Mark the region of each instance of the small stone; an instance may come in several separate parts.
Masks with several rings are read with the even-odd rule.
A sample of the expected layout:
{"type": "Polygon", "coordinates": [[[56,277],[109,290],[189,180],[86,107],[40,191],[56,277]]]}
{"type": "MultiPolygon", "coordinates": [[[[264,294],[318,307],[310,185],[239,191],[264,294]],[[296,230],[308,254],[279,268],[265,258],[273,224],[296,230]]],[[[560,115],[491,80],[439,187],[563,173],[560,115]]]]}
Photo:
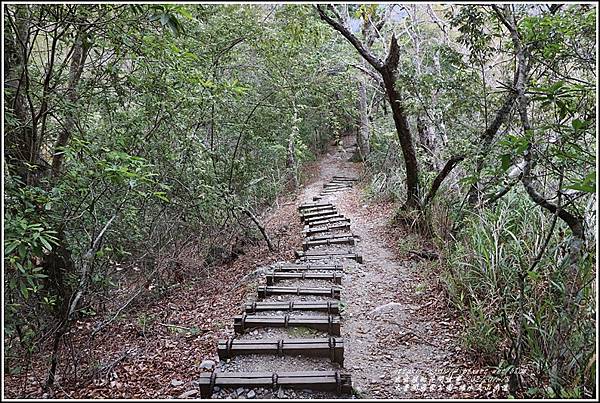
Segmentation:
{"type": "Polygon", "coordinates": [[[250,390],[247,394],[247,398],[250,399],[251,399],[255,398],[256,394],[253,390],[250,390]]]}
{"type": "Polygon", "coordinates": [[[200,368],[203,369],[211,369],[216,365],[215,361],[211,360],[205,360],[200,364],[200,368]]]}
{"type": "Polygon", "coordinates": [[[222,389],[218,386],[214,386],[213,389],[214,392],[218,392],[222,389]]]}
{"type": "Polygon", "coordinates": [[[197,389],[193,389],[186,392],[185,392],[178,396],[179,399],[183,399],[186,398],[193,396],[195,396],[198,392],[198,390],[197,389]]]}
{"type": "Polygon", "coordinates": [[[258,335],[259,333],[259,331],[258,330],[254,330],[252,333],[252,335],[258,335]]]}
{"type": "Polygon", "coordinates": [[[280,387],[277,393],[277,397],[278,399],[282,399],[285,398],[285,394],[282,388],[280,387]]]}
{"type": "Polygon", "coordinates": [[[171,385],[175,387],[183,385],[185,382],[174,379],[171,381],[171,385]]]}
{"type": "Polygon", "coordinates": [[[244,392],[244,388],[242,387],[240,387],[235,390],[237,391],[235,391],[237,396],[239,396],[243,394],[244,392]]]}

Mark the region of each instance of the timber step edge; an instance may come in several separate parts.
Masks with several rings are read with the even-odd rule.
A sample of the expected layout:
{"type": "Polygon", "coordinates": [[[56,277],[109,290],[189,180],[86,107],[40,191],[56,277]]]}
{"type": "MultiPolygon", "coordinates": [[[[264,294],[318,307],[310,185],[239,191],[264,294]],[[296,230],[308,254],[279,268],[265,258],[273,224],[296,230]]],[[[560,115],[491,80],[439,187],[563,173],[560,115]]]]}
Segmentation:
{"type": "Polygon", "coordinates": [[[288,287],[266,286],[258,286],[257,288],[258,298],[264,298],[273,295],[307,295],[329,297],[340,300],[340,296],[341,288],[337,287],[322,288],[314,287],[288,287]]]}
{"type": "Polygon", "coordinates": [[[345,237],[343,238],[326,239],[316,240],[308,240],[302,243],[303,251],[307,251],[309,248],[317,246],[341,245],[354,245],[356,240],[352,237],[345,237]]]}
{"type": "Polygon", "coordinates": [[[320,226],[333,224],[340,225],[341,223],[345,223],[350,224],[351,220],[342,216],[341,218],[329,218],[316,221],[307,222],[306,224],[311,228],[318,227],[320,226]]]}
{"type": "Polygon", "coordinates": [[[350,223],[343,223],[341,224],[330,224],[319,227],[315,227],[311,228],[307,226],[303,229],[303,233],[307,236],[311,236],[314,234],[322,233],[337,230],[350,230],[350,223]]]}
{"type": "Polygon", "coordinates": [[[306,237],[305,241],[311,241],[333,239],[351,238],[355,238],[354,234],[348,232],[346,233],[333,233],[329,234],[321,235],[306,237]]]}
{"type": "Polygon", "coordinates": [[[303,255],[297,258],[301,261],[304,262],[318,260],[325,260],[329,259],[330,260],[335,258],[344,259],[350,259],[354,260],[358,263],[363,264],[363,257],[355,253],[350,253],[348,254],[332,255],[328,254],[318,255],[303,255]]]}
{"type": "Polygon", "coordinates": [[[250,315],[243,313],[244,314],[234,316],[234,329],[235,333],[240,334],[244,333],[248,329],[254,328],[275,327],[281,327],[285,328],[294,327],[306,327],[324,331],[331,335],[340,336],[340,317],[336,315],[318,316],[308,316],[294,317],[287,314],[280,316],[264,316],[250,315]]]}
{"type": "Polygon", "coordinates": [[[274,311],[286,311],[290,312],[297,311],[309,311],[324,312],[331,315],[336,315],[340,313],[340,305],[339,301],[290,301],[286,302],[256,302],[246,303],[244,307],[246,314],[252,314],[257,312],[274,311]]]}
{"type": "Polygon", "coordinates": [[[334,212],[323,215],[314,216],[308,217],[303,217],[303,221],[309,224],[309,225],[314,222],[317,221],[329,220],[334,219],[346,219],[346,217],[338,212],[334,212]]]}
{"type": "Polygon", "coordinates": [[[327,215],[338,214],[338,212],[334,207],[330,208],[315,211],[301,212],[300,215],[300,219],[303,221],[307,218],[323,216],[323,215],[327,215]]]}
{"type": "Polygon", "coordinates": [[[331,207],[335,206],[331,203],[315,203],[307,202],[309,203],[304,203],[298,206],[298,210],[303,210],[312,208],[327,207],[331,207]]]}
{"type": "Polygon", "coordinates": [[[271,286],[278,281],[287,280],[299,279],[300,280],[326,280],[331,281],[336,284],[341,284],[342,274],[336,272],[330,273],[307,273],[305,270],[300,272],[287,272],[283,273],[269,272],[266,274],[266,278],[267,286],[271,286]]]}
{"type": "Polygon", "coordinates": [[[218,355],[220,360],[225,360],[239,355],[262,354],[293,355],[299,355],[329,357],[332,362],[338,363],[343,366],[344,358],[344,346],[343,339],[339,337],[331,337],[327,338],[282,339],[242,340],[231,338],[218,341],[218,355]]]}
{"type": "Polygon", "coordinates": [[[278,265],[274,265],[270,266],[272,271],[277,272],[303,271],[314,270],[323,271],[327,271],[334,270],[343,271],[343,265],[339,264],[331,264],[327,265],[319,264],[313,264],[307,263],[305,264],[298,264],[278,265]]]}
{"type": "Polygon", "coordinates": [[[211,398],[215,386],[223,388],[228,388],[247,387],[251,388],[260,387],[272,387],[274,391],[279,387],[299,389],[309,389],[323,391],[334,392],[339,395],[352,394],[352,384],[350,374],[342,373],[339,371],[309,371],[287,372],[274,373],[270,372],[214,372],[210,372],[201,373],[198,381],[201,398],[211,398]]]}

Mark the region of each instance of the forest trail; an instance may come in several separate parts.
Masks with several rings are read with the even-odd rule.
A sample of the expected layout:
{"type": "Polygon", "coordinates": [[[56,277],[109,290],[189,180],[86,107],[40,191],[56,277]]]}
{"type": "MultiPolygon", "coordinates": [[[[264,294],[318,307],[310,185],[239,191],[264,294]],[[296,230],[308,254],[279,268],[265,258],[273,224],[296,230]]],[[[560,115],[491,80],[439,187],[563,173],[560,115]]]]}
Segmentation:
{"type": "MultiPolygon", "coordinates": [[[[78,328],[87,329],[69,341],[78,354],[96,362],[98,372],[93,381],[70,382],[69,378],[59,379],[61,387],[54,392],[55,398],[200,398],[199,378],[210,371],[216,362],[217,371],[290,371],[337,370],[351,375],[355,398],[395,398],[497,397],[503,394],[488,370],[478,369],[458,347],[459,325],[449,317],[435,278],[423,269],[430,261],[414,261],[408,249],[417,247],[409,234],[389,225],[393,212],[393,203],[365,200],[361,181],[345,191],[332,193],[318,202],[332,202],[339,213],[350,219],[350,231],[357,241],[351,248],[363,257],[362,265],[345,258],[341,290],[340,336],[344,343],[344,364],[342,368],[325,357],[272,356],[260,355],[234,357],[230,362],[219,362],[217,343],[235,335],[233,318],[248,301],[257,300],[257,285],[265,285],[264,272],[269,265],[294,260],[294,251],[302,248],[302,229],[297,206],[312,200],[335,175],[360,177],[360,164],[350,162],[352,138],[344,138],[344,145],[334,147],[308,169],[309,179],[298,195],[285,195],[263,216],[265,226],[278,248],[276,253],[269,252],[263,241],[248,246],[237,259],[207,271],[198,271],[198,258],[191,254],[180,270],[196,273],[196,277],[186,280],[165,297],[138,302],[90,340],[89,335],[99,322],[93,319],[78,322],[78,328]]],[[[230,391],[223,390],[213,396],[225,398],[271,397],[292,398],[336,398],[336,394],[304,390],[283,390],[274,394],[269,388],[253,390],[235,388],[230,391]]],[[[42,391],[44,365],[34,372],[6,378],[8,382],[25,397],[51,397],[42,391]],[[28,379],[26,386],[19,390],[24,378],[28,379]]],[[[263,339],[322,337],[327,335],[304,328],[291,329],[265,328],[252,330],[245,339],[263,339]]],[[[316,280],[277,282],[281,286],[332,287],[332,283],[316,280]]],[[[282,301],[281,297],[270,296],[263,301],[282,301]]],[[[325,247],[329,249],[349,249],[345,245],[325,247]]]]}
{"type": "MultiPolygon", "coordinates": [[[[349,251],[362,256],[362,265],[350,259],[329,258],[310,262],[319,265],[342,264],[340,328],[344,346],[343,367],[325,357],[309,357],[298,355],[239,355],[217,364],[216,374],[248,372],[278,373],[298,371],[337,371],[351,375],[354,396],[364,398],[460,398],[480,396],[491,397],[499,392],[499,386],[494,387],[481,371],[475,370],[462,354],[456,339],[458,327],[445,311],[435,287],[436,280],[421,271],[415,261],[401,259],[390,243],[388,226],[391,216],[391,205],[376,205],[362,200],[360,185],[321,196],[325,186],[335,177],[360,177],[360,165],[349,161],[353,153],[351,138],[344,138],[342,143],[334,148],[319,161],[317,177],[302,189],[295,202],[296,209],[306,203],[332,204],[340,214],[350,219],[350,231],[344,229],[327,232],[331,235],[352,233],[356,242],[352,245],[330,245],[311,247],[309,251],[326,253],[349,251]]],[[[309,389],[297,390],[280,388],[277,394],[269,387],[250,389],[242,387],[222,389],[218,387],[212,398],[335,398],[335,394],[314,391],[309,389]]],[[[304,328],[258,327],[236,336],[236,340],[257,341],[296,338],[322,338],[330,336],[325,332],[304,328]]],[[[328,297],[280,295],[261,298],[260,302],[303,301],[336,301],[328,297]]],[[[326,280],[293,280],[280,281],[272,285],[298,287],[329,287],[333,284],[326,280]]],[[[256,288],[249,288],[248,299],[250,303],[256,300],[256,288]]],[[[308,312],[294,312],[291,317],[311,316],[308,312]]],[[[255,284],[265,284],[263,277],[255,284]]],[[[204,373],[206,383],[210,374],[204,373]]],[[[288,261],[277,264],[294,264],[288,261]]],[[[305,264],[296,259],[295,264],[305,264]]],[[[299,220],[298,213],[292,220],[299,220]]]]}

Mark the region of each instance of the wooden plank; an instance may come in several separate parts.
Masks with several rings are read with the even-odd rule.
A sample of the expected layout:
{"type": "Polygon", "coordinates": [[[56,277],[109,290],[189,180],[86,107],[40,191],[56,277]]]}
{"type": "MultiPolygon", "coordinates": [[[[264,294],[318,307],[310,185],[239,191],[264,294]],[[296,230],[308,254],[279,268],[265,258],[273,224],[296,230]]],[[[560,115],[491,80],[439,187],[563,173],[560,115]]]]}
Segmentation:
{"type": "Polygon", "coordinates": [[[325,189],[332,188],[350,188],[352,187],[352,183],[348,182],[340,183],[342,182],[330,182],[328,183],[324,183],[323,186],[325,189]]]}
{"type": "Polygon", "coordinates": [[[303,214],[315,212],[328,210],[332,209],[334,210],[337,208],[336,207],[332,205],[327,205],[329,206],[315,207],[307,208],[299,211],[299,212],[301,215],[303,214]]]}
{"type": "Polygon", "coordinates": [[[363,263],[363,259],[362,256],[354,253],[350,254],[334,255],[316,255],[302,256],[298,258],[302,261],[308,261],[332,259],[336,258],[345,259],[351,259],[361,264],[363,263]]]}
{"type": "Polygon", "coordinates": [[[307,202],[309,203],[304,203],[299,206],[298,205],[298,210],[302,210],[307,209],[319,207],[326,207],[333,206],[333,204],[331,203],[313,203],[307,202]]]}
{"type": "Polygon", "coordinates": [[[307,218],[331,215],[338,213],[336,209],[334,208],[327,208],[329,209],[325,209],[316,211],[310,211],[305,213],[301,213],[300,216],[302,220],[303,220],[307,218]]]}
{"type": "Polygon", "coordinates": [[[302,271],[315,270],[322,271],[339,270],[339,271],[343,270],[343,265],[337,264],[333,265],[313,264],[287,264],[283,265],[275,265],[271,266],[271,269],[276,272],[281,271],[285,272],[294,271],[302,271]]]}
{"type": "Polygon", "coordinates": [[[318,240],[310,240],[303,242],[302,246],[304,251],[308,251],[312,247],[318,246],[341,245],[355,245],[355,239],[350,237],[345,238],[326,239],[318,240]]]}
{"type": "Polygon", "coordinates": [[[343,223],[341,224],[329,224],[318,227],[311,228],[310,226],[304,226],[303,233],[307,236],[311,236],[315,234],[328,232],[336,230],[350,230],[350,223],[343,223]]]}
{"type": "Polygon", "coordinates": [[[310,224],[312,222],[317,221],[335,219],[340,218],[344,218],[346,217],[342,214],[336,211],[332,212],[328,212],[327,214],[319,216],[320,215],[306,217],[306,215],[303,219],[303,221],[310,224]]]}
{"type": "Polygon", "coordinates": [[[312,220],[321,219],[325,219],[331,217],[339,216],[339,213],[335,210],[331,210],[327,211],[311,213],[305,215],[301,215],[300,217],[301,221],[306,222],[308,222],[312,220]]]}
{"type": "Polygon", "coordinates": [[[351,233],[332,233],[328,234],[318,235],[307,237],[306,240],[309,241],[322,240],[333,239],[352,238],[355,236],[351,233]]]}
{"type": "Polygon", "coordinates": [[[350,183],[336,183],[330,182],[332,183],[327,183],[323,185],[323,188],[327,189],[334,188],[352,188],[352,184],[350,183]]]}
{"type": "Polygon", "coordinates": [[[234,316],[234,331],[239,334],[244,333],[247,329],[267,327],[306,327],[321,330],[327,332],[332,335],[340,336],[340,320],[339,316],[327,315],[329,316],[311,316],[293,317],[288,314],[281,316],[260,316],[244,314],[234,316]]]}
{"type": "Polygon", "coordinates": [[[323,251],[318,250],[308,251],[295,251],[295,255],[296,257],[321,255],[334,256],[351,254],[356,253],[350,249],[343,249],[345,250],[323,251]]]}
{"type": "Polygon", "coordinates": [[[296,272],[274,273],[276,272],[267,273],[266,278],[267,285],[270,286],[279,281],[292,279],[325,280],[331,281],[337,284],[341,284],[342,275],[336,272],[328,273],[308,273],[305,271],[300,272],[296,272]]]}
{"type": "Polygon", "coordinates": [[[271,295],[311,295],[329,297],[336,299],[340,299],[340,293],[341,289],[338,287],[331,287],[327,288],[321,287],[288,287],[266,286],[257,286],[258,298],[264,298],[271,295]]]}
{"type": "Polygon", "coordinates": [[[299,371],[297,372],[282,372],[278,373],[264,372],[210,372],[201,373],[198,382],[200,390],[201,398],[207,399],[211,397],[215,386],[232,388],[243,387],[263,387],[276,389],[281,386],[282,387],[298,389],[308,389],[332,392],[342,395],[352,393],[352,383],[350,374],[342,373],[338,371],[299,371]]]}
{"type": "Polygon", "coordinates": [[[220,360],[225,360],[240,355],[263,354],[292,355],[297,355],[329,357],[331,361],[343,365],[344,359],[344,346],[343,339],[338,337],[331,337],[327,338],[284,339],[239,340],[234,338],[218,341],[218,353],[220,360]]]}
{"type": "Polygon", "coordinates": [[[271,311],[287,311],[291,312],[296,311],[309,311],[324,312],[328,314],[339,314],[340,310],[340,303],[337,301],[290,301],[286,302],[258,302],[246,303],[244,307],[245,312],[249,314],[258,312],[271,311]]]}
{"type": "Polygon", "coordinates": [[[336,180],[349,181],[354,182],[359,181],[359,178],[355,177],[349,177],[340,175],[336,175],[334,176],[333,176],[332,180],[336,180]]]}
{"type": "Polygon", "coordinates": [[[320,194],[324,196],[327,195],[345,191],[348,190],[350,190],[350,188],[334,188],[330,189],[322,190],[320,194]]]}
{"type": "Polygon", "coordinates": [[[320,220],[308,222],[307,225],[311,228],[320,226],[324,225],[335,224],[347,223],[349,225],[351,220],[342,216],[342,218],[337,218],[320,220]]]}

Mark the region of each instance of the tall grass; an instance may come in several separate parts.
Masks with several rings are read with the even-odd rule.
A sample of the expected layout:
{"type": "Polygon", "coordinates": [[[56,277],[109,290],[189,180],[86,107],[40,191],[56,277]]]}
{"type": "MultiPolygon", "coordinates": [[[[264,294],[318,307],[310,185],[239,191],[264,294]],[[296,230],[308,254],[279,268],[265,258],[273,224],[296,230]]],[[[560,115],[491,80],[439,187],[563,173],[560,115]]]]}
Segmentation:
{"type": "MultiPolygon", "coordinates": [[[[500,373],[509,375],[511,390],[519,390],[530,396],[583,397],[595,394],[595,292],[592,287],[595,274],[595,257],[592,251],[583,256],[579,264],[583,287],[573,298],[566,292],[568,280],[563,262],[569,235],[568,229],[558,220],[555,228],[551,228],[552,215],[547,215],[523,194],[515,190],[490,208],[468,212],[453,242],[445,244],[448,261],[442,274],[442,280],[452,306],[464,315],[466,329],[462,337],[465,346],[480,357],[483,362],[497,366],[500,373]],[[575,309],[567,309],[568,304],[575,304],[575,309]],[[575,312],[575,316],[566,316],[568,312],[575,312]],[[540,254],[542,259],[533,264],[540,254]]],[[[432,220],[439,218],[447,227],[449,214],[438,214],[445,209],[437,208],[432,220]]]]}

